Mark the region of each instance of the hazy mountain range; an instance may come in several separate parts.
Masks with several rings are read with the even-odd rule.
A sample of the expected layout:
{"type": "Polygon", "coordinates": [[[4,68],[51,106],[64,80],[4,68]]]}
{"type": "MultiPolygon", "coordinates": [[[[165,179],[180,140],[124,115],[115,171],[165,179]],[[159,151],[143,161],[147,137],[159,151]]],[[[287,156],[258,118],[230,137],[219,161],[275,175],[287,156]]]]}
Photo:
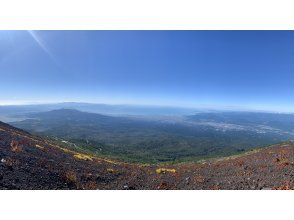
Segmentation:
{"type": "Polygon", "coordinates": [[[65,102],[67,103],[45,104],[23,105],[16,105],[0,106],[0,117],[2,117],[3,121],[10,121],[17,120],[22,117],[27,113],[48,111],[53,110],[66,108],[67,109],[74,109],[87,112],[103,114],[110,115],[142,115],[146,116],[157,115],[187,115],[192,114],[200,110],[197,109],[176,107],[139,105],[119,105],[99,104],[85,103],[65,102]]]}

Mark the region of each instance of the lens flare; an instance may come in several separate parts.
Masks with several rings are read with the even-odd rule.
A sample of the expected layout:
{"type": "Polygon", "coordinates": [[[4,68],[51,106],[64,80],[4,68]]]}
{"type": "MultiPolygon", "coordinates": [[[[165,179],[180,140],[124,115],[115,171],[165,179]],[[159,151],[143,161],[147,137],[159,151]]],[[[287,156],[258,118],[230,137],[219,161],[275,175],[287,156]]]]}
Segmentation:
{"type": "Polygon", "coordinates": [[[55,63],[56,61],[56,59],[55,58],[42,38],[40,37],[36,31],[29,30],[28,32],[38,45],[55,63]]]}

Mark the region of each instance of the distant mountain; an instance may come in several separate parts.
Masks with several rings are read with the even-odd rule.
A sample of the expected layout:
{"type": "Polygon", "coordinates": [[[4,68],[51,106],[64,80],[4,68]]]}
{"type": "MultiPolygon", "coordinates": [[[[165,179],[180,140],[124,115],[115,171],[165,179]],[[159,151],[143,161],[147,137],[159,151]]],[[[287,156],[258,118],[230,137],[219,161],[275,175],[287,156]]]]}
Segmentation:
{"type": "Polygon", "coordinates": [[[11,123],[12,125],[40,135],[56,138],[72,144],[72,148],[82,149],[95,154],[120,158],[129,161],[155,163],[169,161],[176,161],[199,160],[205,158],[220,156],[225,156],[241,152],[256,147],[276,143],[283,141],[292,139],[292,134],[274,130],[269,130],[262,127],[257,129],[246,124],[227,124],[227,121],[211,121],[208,114],[206,117],[207,121],[203,121],[204,115],[197,115],[202,118],[196,120],[195,116],[154,119],[141,117],[115,117],[69,109],[61,109],[47,112],[35,113],[27,114],[26,117],[31,118],[22,121],[11,123]]]}
{"type": "Polygon", "coordinates": [[[197,112],[197,109],[188,108],[172,107],[140,105],[114,105],[102,104],[82,103],[66,102],[68,103],[47,104],[25,105],[0,106],[0,119],[4,120],[7,122],[17,121],[23,119],[27,113],[31,113],[44,112],[59,109],[74,109],[86,112],[103,114],[106,115],[142,115],[146,116],[159,115],[188,115],[197,112]]]}
{"type": "Polygon", "coordinates": [[[93,189],[197,189],[294,189],[293,175],[294,157],[294,147],[293,143],[285,143],[263,149],[258,149],[228,158],[223,158],[207,160],[200,163],[160,164],[152,165],[144,164],[131,164],[74,150],[69,146],[34,135],[0,122],[0,189],[93,189]]]}

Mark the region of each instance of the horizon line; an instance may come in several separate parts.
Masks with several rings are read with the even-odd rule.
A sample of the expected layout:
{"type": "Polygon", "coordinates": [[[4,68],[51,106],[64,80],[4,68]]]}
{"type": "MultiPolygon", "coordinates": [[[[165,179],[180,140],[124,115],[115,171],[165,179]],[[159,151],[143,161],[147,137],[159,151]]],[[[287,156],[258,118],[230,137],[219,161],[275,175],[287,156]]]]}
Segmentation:
{"type": "Polygon", "coordinates": [[[221,111],[239,111],[252,112],[256,112],[273,113],[294,114],[294,111],[276,110],[262,109],[250,108],[242,106],[213,106],[209,105],[189,106],[168,105],[150,104],[146,104],[124,103],[112,103],[94,102],[72,101],[49,102],[23,102],[7,103],[3,104],[0,100],[0,107],[11,106],[23,106],[44,105],[48,105],[69,104],[83,104],[104,105],[121,106],[148,107],[169,108],[174,108],[200,110],[221,111]]]}

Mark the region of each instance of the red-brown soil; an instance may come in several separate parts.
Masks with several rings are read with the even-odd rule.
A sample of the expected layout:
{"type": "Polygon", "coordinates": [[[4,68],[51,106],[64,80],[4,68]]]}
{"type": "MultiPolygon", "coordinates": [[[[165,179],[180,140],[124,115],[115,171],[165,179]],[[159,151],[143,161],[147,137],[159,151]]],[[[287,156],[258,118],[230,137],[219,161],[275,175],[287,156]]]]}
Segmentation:
{"type": "Polygon", "coordinates": [[[171,165],[150,165],[130,164],[92,156],[68,150],[56,145],[49,141],[33,135],[0,122],[0,189],[294,189],[294,143],[283,144],[249,152],[242,155],[231,157],[206,161],[202,163],[186,163],[171,165]]]}

